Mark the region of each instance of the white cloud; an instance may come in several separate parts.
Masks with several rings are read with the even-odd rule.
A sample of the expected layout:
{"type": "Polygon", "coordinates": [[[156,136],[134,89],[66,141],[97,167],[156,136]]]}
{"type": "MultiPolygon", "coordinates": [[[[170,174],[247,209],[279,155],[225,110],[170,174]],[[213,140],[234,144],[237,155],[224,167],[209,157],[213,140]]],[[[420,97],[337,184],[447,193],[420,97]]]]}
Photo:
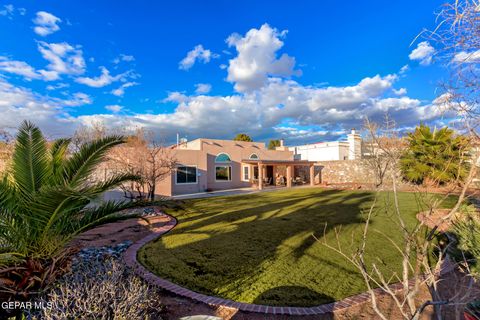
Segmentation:
{"type": "Polygon", "coordinates": [[[20,75],[24,77],[25,79],[29,81],[33,79],[38,79],[46,81],[58,80],[59,76],[56,71],[44,70],[36,70],[31,66],[24,61],[12,60],[4,56],[0,56],[0,71],[8,73],[20,75]]]}
{"type": "Polygon", "coordinates": [[[60,43],[47,43],[39,40],[38,45],[38,49],[45,60],[50,61],[46,68],[47,69],[43,74],[53,80],[59,78],[61,74],[74,75],[78,75],[84,73],[85,69],[85,61],[83,57],[83,53],[79,46],[74,47],[66,42],[60,43]]]}
{"type": "Polygon", "coordinates": [[[294,70],[295,64],[295,59],[285,54],[277,58],[277,51],[283,47],[283,41],[280,40],[285,37],[287,31],[279,32],[276,28],[272,28],[267,24],[263,24],[260,29],[252,29],[248,31],[244,37],[237,34],[233,34],[228,37],[226,41],[228,45],[236,48],[238,55],[229,61],[227,81],[235,83],[235,89],[240,92],[246,92],[261,88],[266,82],[269,76],[275,76],[288,77],[292,75],[300,75],[300,71],[294,70]]]}
{"type": "Polygon", "coordinates": [[[200,45],[195,46],[194,49],[188,52],[185,58],[182,59],[179,63],[179,69],[186,70],[190,69],[196,62],[196,61],[200,61],[204,63],[209,63],[211,58],[216,58],[219,56],[218,55],[211,52],[210,50],[206,49],[200,44],[200,45]]]}
{"type": "Polygon", "coordinates": [[[400,69],[399,73],[400,75],[404,75],[410,68],[408,64],[406,65],[405,65],[400,69]]]}
{"type": "Polygon", "coordinates": [[[459,63],[479,63],[480,61],[480,50],[475,50],[477,51],[470,52],[468,53],[464,51],[462,51],[458,53],[454,56],[453,61],[459,63]]]}
{"type": "Polygon", "coordinates": [[[4,56],[0,56],[0,70],[4,72],[20,75],[24,77],[28,80],[35,79],[39,79],[41,76],[34,68],[25,62],[21,61],[11,60],[4,56]]]}
{"type": "Polygon", "coordinates": [[[184,102],[188,100],[188,98],[184,93],[178,92],[174,91],[176,92],[169,92],[168,97],[164,99],[160,102],[175,102],[180,103],[184,102]]]}
{"type": "Polygon", "coordinates": [[[105,106],[105,108],[106,109],[114,113],[116,113],[120,112],[123,108],[123,106],[117,105],[109,105],[105,106]]]}
{"type": "Polygon", "coordinates": [[[97,88],[106,86],[112,83],[113,82],[118,81],[125,78],[125,74],[119,74],[115,76],[110,75],[110,74],[109,70],[102,66],[101,68],[100,66],[101,74],[101,75],[97,77],[92,78],[88,77],[80,77],[75,80],[78,83],[80,83],[88,86],[97,88]]]}
{"type": "Polygon", "coordinates": [[[135,82],[127,82],[123,84],[118,88],[113,90],[112,89],[111,93],[116,96],[122,97],[124,95],[125,91],[126,88],[131,87],[139,84],[135,82]]]}
{"type": "Polygon", "coordinates": [[[409,55],[410,60],[414,60],[418,61],[422,65],[427,65],[431,64],[433,54],[435,53],[435,49],[426,41],[422,41],[424,42],[420,42],[417,46],[409,55]]]}
{"type": "Polygon", "coordinates": [[[118,64],[122,61],[127,62],[131,62],[135,61],[135,57],[132,55],[121,54],[113,60],[113,61],[114,64],[118,64]]]}
{"type": "Polygon", "coordinates": [[[65,83],[59,83],[55,85],[49,85],[45,88],[50,91],[51,91],[55,90],[69,87],[69,84],[65,83]]]}
{"type": "Polygon", "coordinates": [[[50,13],[43,11],[36,12],[36,16],[33,20],[35,25],[34,30],[35,33],[41,36],[46,36],[60,30],[60,28],[58,25],[62,20],[50,13]]]}
{"type": "Polygon", "coordinates": [[[206,94],[210,92],[212,87],[211,84],[205,83],[197,83],[199,84],[195,84],[195,92],[198,94],[206,94]]]}
{"type": "Polygon", "coordinates": [[[88,94],[78,92],[72,95],[74,96],[70,99],[60,101],[63,105],[73,107],[85,105],[90,104],[93,102],[91,98],[88,94]]]}
{"type": "Polygon", "coordinates": [[[406,95],[407,93],[407,89],[405,88],[399,88],[401,89],[396,90],[398,89],[393,89],[394,94],[399,96],[406,95]]]}
{"type": "Polygon", "coordinates": [[[15,9],[13,5],[11,4],[6,4],[8,5],[4,5],[2,10],[0,10],[0,16],[5,16],[9,18],[9,19],[13,19],[12,18],[14,14],[14,9],[15,9]]]}

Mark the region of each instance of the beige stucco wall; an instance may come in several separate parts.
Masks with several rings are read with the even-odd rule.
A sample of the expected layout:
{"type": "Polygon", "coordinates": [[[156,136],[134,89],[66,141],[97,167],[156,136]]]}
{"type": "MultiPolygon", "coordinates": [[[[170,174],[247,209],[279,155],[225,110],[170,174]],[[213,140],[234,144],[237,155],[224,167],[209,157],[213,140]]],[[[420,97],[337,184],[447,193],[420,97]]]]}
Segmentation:
{"type": "Polygon", "coordinates": [[[289,151],[284,151],[268,150],[264,143],[206,139],[197,139],[190,146],[195,146],[195,150],[190,150],[181,148],[172,150],[179,165],[197,166],[197,183],[191,184],[176,184],[176,173],[172,172],[171,177],[160,182],[158,186],[158,194],[167,195],[172,195],[185,194],[215,190],[238,188],[251,186],[251,183],[247,181],[242,181],[242,166],[241,161],[249,158],[254,152],[260,159],[267,160],[293,160],[293,152],[289,151]],[[216,181],[215,176],[215,157],[221,153],[225,153],[229,155],[232,163],[224,164],[232,167],[231,181],[216,181]]]}

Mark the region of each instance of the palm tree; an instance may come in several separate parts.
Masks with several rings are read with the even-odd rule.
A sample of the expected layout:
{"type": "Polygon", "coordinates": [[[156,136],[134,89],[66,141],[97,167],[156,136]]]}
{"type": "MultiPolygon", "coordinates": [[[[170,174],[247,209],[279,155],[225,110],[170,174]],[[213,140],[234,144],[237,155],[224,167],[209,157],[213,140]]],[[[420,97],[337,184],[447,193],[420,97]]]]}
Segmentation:
{"type": "Polygon", "coordinates": [[[401,159],[401,167],[404,177],[409,181],[419,184],[427,184],[438,185],[463,179],[467,173],[468,167],[466,162],[468,149],[468,141],[464,136],[456,135],[453,130],[446,127],[432,130],[427,126],[422,124],[407,136],[408,147],[406,152],[401,159]]]}
{"type": "MultiPolygon", "coordinates": [[[[25,121],[20,127],[16,139],[11,165],[0,180],[0,265],[10,270],[14,266],[24,270],[29,268],[52,269],[52,262],[64,253],[66,244],[77,234],[98,224],[118,218],[116,212],[132,205],[124,202],[105,201],[98,205],[92,205],[93,200],[98,200],[103,193],[129,180],[137,180],[136,176],[128,174],[118,174],[100,182],[95,182],[93,175],[96,168],[106,157],[109,150],[125,141],[122,136],[109,136],[85,144],[76,152],[69,154],[70,139],[59,139],[49,145],[37,126],[25,121]]],[[[0,270],[0,275],[3,279],[7,273],[0,270]]],[[[23,282],[22,286],[35,286],[23,282]]]]}

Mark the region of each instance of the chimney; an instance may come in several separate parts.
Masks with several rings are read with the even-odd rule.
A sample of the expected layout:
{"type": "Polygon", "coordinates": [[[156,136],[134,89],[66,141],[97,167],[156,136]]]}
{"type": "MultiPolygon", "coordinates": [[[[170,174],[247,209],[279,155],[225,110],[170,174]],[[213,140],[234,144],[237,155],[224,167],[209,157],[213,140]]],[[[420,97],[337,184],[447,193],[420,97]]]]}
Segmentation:
{"type": "Polygon", "coordinates": [[[362,158],[362,149],[361,151],[362,140],[361,136],[358,134],[354,128],[351,128],[351,133],[347,135],[347,139],[349,146],[348,159],[351,160],[357,160],[362,158]]]}
{"type": "Polygon", "coordinates": [[[280,139],[280,147],[284,147],[284,139],[280,139]]]}

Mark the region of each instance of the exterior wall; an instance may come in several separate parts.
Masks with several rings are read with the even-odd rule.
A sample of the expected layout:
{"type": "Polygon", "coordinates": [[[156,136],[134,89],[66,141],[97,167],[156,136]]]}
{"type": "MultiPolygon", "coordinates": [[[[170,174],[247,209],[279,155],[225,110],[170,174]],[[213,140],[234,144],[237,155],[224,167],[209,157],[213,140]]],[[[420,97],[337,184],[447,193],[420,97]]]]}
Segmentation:
{"type": "MultiPolygon", "coordinates": [[[[326,184],[348,184],[369,185],[373,185],[378,182],[375,179],[375,174],[372,168],[372,164],[367,160],[362,159],[358,160],[336,161],[324,161],[319,163],[320,179],[321,183],[326,184]]],[[[388,186],[391,182],[391,172],[389,168],[384,177],[383,183],[388,186]]],[[[403,182],[399,178],[398,183],[399,186],[408,186],[408,183],[403,182]]],[[[402,173],[398,172],[398,176],[400,177],[402,173]]]]}
{"type": "Polygon", "coordinates": [[[295,153],[297,159],[302,160],[317,161],[348,160],[349,146],[346,142],[324,142],[326,143],[321,143],[299,146],[293,147],[289,147],[289,150],[295,153]]]}
{"type": "Polygon", "coordinates": [[[375,178],[372,170],[368,169],[368,164],[366,161],[358,160],[349,160],[345,161],[322,161],[320,164],[320,179],[323,184],[349,183],[370,184],[375,183],[375,178]]]}
{"type": "Polygon", "coordinates": [[[197,166],[197,182],[189,184],[176,184],[176,172],[172,172],[171,176],[158,184],[158,194],[167,195],[177,195],[208,191],[209,190],[222,190],[252,186],[249,181],[242,181],[242,160],[249,159],[252,154],[256,154],[260,159],[267,160],[294,160],[293,152],[286,150],[287,151],[268,150],[263,143],[222,140],[204,139],[198,139],[186,144],[189,147],[195,148],[197,150],[192,150],[181,147],[172,151],[179,165],[197,166]],[[216,181],[216,165],[226,165],[232,168],[230,181],[216,181]],[[215,163],[216,156],[221,153],[226,153],[231,159],[231,163],[219,164],[215,163]]]}

